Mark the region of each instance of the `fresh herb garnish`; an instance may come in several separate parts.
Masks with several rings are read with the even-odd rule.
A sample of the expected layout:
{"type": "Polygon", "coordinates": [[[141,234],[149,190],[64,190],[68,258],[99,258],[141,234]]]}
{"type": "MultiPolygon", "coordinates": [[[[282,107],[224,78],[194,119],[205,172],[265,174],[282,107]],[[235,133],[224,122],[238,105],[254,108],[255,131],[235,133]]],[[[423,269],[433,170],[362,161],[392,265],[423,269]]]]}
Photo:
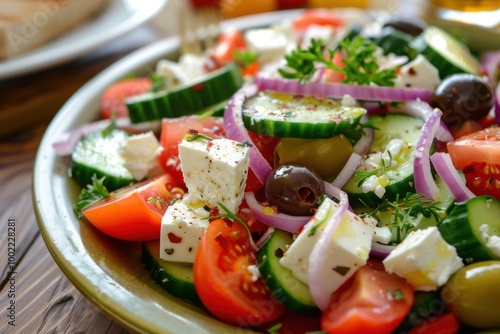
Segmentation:
{"type": "Polygon", "coordinates": [[[403,292],[402,293],[401,289],[396,289],[392,290],[387,290],[386,293],[388,299],[391,300],[405,300],[405,298],[403,292]]]}
{"type": "Polygon", "coordinates": [[[379,70],[379,66],[374,55],[377,47],[374,43],[360,36],[356,36],[354,39],[346,39],[339,44],[338,50],[342,53],[344,57],[343,61],[345,66],[341,68],[333,64],[332,60],[336,51],[331,49],[325,51],[325,45],[323,40],[319,39],[312,39],[310,45],[307,49],[303,49],[300,45],[289,54],[285,56],[288,69],[280,69],[278,70],[282,77],[290,79],[298,79],[301,84],[311,79],[318,68],[317,63],[321,64],[327,68],[344,74],[345,78],[341,81],[344,83],[362,85],[393,86],[396,78],[395,69],[389,69],[379,70]]]}
{"type": "Polygon", "coordinates": [[[387,151],[389,157],[389,161],[386,163],[385,159],[382,156],[381,161],[381,167],[378,168],[370,171],[356,170],[354,173],[355,178],[354,181],[357,182],[357,186],[359,187],[370,177],[374,175],[385,174],[386,169],[387,169],[391,166],[392,162],[392,155],[390,151],[387,151]]]}
{"type": "Polygon", "coordinates": [[[214,139],[206,135],[199,133],[189,133],[185,135],[183,139],[189,142],[201,139],[204,140],[208,141],[212,141],[214,139]]]}
{"type": "Polygon", "coordinates": [[[392,230],[396,229],[396,242],[400,242],[405,238],[409,231],[411,229],[415,227],[411,219],[412,218],[416,218],[420,214],[426,218],[434,217],[437,223],[440,218],[438,211],[437,202],[431,199],[426,198],[421,194],[408,192],[403,199],[400,200],[399,195],[396,195],[395,201],[390,201],[386,199],[378,206],[369,212],[362,215],[371,217],[379,221],[378,214],[381,213],[391,213],[393,218],[391,224],[383,224],[392,230]]]}
{"type": "Polygon", "coordinates": [[[235,62],[239,65],[243,67],[245,67],[257,61],[258,57],[258,53],[247,51],[237,50],[233,52],[233,58],[235,62]]]}
{"type": "Polygon", "coordinates": [[[277,324],[276,324],[267,330],[268,333],[271,334],[275,334],[279,333],[280,328],[281,330],[282,325],[283,324],[279,323],[277,324]]]}
{"type": "Polygon", "coordinates": [[[74,205],[74,209],[80,218],[82,216],[82,212],[85,208],[98,201],[104,198],[109,197],[109,193],[107,189],[103,184],[105,177],[98,179],[95,173],[91,179],[93,184],[89,184],[84,188],[83,188],[79,196],[79,201],[74,205]]]}
{"type": "Polygon", "coordinates": [[[233,221],[236,221],[242,225],[245,229],[247,231],[250,242],[256,248],[257,248],[254,243],[252,237],[251,232],[247,224],[232,212],[224,205],[220,202],[218,202],[218,205],[226,212],[221,214],[207,217],[207,219],[212,219],[225,218],[229,219],[233,221]]]}
{"type": "Polygon", "coordinates": [[[150,87],[150,92],[156,93],[162,91],[164,88],[165,90],[165,80],[161,74],[155,72],[151,74],[150,77],[152,84],[151,89],[150,87]]]}

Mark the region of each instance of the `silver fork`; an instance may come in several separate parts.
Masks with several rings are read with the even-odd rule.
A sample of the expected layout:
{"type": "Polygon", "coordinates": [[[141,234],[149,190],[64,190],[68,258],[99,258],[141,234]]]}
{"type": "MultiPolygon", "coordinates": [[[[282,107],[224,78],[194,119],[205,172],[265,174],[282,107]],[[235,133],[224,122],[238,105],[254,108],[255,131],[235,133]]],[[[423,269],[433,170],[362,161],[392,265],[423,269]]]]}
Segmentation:
{"type": "Polygon", "coordinates": [[[181,55],[186,54],[192,54],[201,55],[205,50],[214,46],[218,35],[220,32],[221,13],[215,8],[204,8],[202,9],[190,9],[179,22],[179,33],[181,40],[181,55]]]}

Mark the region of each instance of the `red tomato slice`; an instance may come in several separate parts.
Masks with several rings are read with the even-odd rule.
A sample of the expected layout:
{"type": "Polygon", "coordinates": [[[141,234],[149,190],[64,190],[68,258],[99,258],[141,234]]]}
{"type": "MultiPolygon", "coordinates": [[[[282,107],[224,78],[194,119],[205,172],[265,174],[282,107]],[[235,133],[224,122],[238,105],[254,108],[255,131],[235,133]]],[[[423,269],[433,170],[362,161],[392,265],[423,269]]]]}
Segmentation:
{"type": "Polygon", "coordinates": [[[123,101],[125,98],[141,94],[148,91],[152,86],[152,81],[148,78],[136,78],[132,79],[129,79],[117,82],[106,89],[101,99],[100,105],[101,113],[104,118],[110,118],[115,112],[118,117],[128,117],[128,111],[123,101]]]}
{"type": "Polygon", "coordinates": [[[322,316],[322,329],[329,333],[391,333],[404,319],[413,304],[414,294],[413,290],[406,280],[394,274],[389,274],[381,268],[374,266],[367,265],[362,267],[343,285],[333,294],[329,305],[322,316]]]}
{"type": "Polygon", "coordinates": [[[454,165],[463,172],[466,179],[466,184],[473,193],[477,195],[489,195],[500,198],[500,128],[486,128],[486,129],[463,136],[456,140],[447,144],[447,148],[454,165]]]}
{"type": "Polygon", "coordinates": [[[172,200],[177,199],[183,194],[183,190],[177,187],[177,183],[169,174],[165,174],[156,178],[129,186],[110,193],[110,197],[102,200],[90,206],[83,210],[83,214],[88,221],[98,229],[104,233],[112,237],[123,240],[132,241],[144,241],[158,239],[160,235],[161,220],[168,206],[172,200]]]}
{"type": "Polygon", "coordinates": [[[454,334],[458,332],[460,328],[460,324],[453,313],[446,313],[432,318],[416,327],[410,330],[409,334],[454,334]]]}
{"type": "Polygon", "coordinates": [[[292,23],[294,30],[303,30],[308,28],[309,26],[314,25],[330,26],[334,28],[345,26],[345,21],[340,17],[336,15],[332,12],[328,10],[317,9],[313,9],[305,12],[296,18],[292,23]]]}
{"type": "Polygon", "coordinates": [[[233,62],[233,55],[235,51],[240,50],[246,50],[246,45],[242,31],[236,30],[232,30],[227,32],[220,35],[214,48],[210,55],[215,62],[217,66],[222,66],[229,63],[233,62]]]}
{"type": "Polygon", "coordinates": [[[182,140],[184,136],[189,129],[196,129],[201,133],[214,138],[219,138],[225,136],[223,125],[223,121],[221,118],[207,117],[201,120],[196,115],[175,118],[163,119],[161,132],[160,143],[163,149],[159,157],[159,161],[164,170],[175,178],[180,185],[184,185],[180,162],[178,155],[178,145],[182,140]]]}
{"type": "Polygon", "coordinates": [[[447,144],[447,148],[455,167],[462,170],[465,167],[473,162],[483,163],[492,165],[500,163],[500,128],[487,128],[483,130],[469,134],[447,144]]]}
{"type": "Polygon", "coordinates": [[[256,251],[250,243],[248,233],[242,225],[236,222],[230,222],[223,219],[217,219],[210,223],[199,244],[193,267],[194,279],[196,290],[205,307],[218,318],[230,324],[255,327],[278,318],[285,310],[284,306],[275,299],[261,277],[255,280],[249,266],[257,264],[256,251]]]}

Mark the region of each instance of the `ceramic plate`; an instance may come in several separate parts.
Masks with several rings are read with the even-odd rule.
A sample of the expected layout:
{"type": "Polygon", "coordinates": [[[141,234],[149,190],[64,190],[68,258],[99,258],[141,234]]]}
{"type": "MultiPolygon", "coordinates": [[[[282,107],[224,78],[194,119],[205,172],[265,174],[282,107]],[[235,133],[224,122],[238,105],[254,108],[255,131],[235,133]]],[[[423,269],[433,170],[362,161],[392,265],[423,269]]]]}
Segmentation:
{"type": "Polygon", "coordinates": [[[93,19],[55,40],[45,45],[30,52],[8,60],[0,61],[0,79],[5,79],[11,77],[28,73],[61,63],[78,57],[132,30],[148,20],[158,13],[163,7],[168,0],[110,0],[109,4],[104,11],[93,19]]]}
{"type": "MultiPolygon", "coordinates": [[[[64,105],[49,127],[41,143],[35,165],[33,190],[35,210],[41,233],[50,252],[69,280],[93,303],[111,318],[123,326],[135,332],[152,333],[243,333],[247,331],[223,323],[215,319],[202,309],[173,297],[156,286],[140,264],[140,245],[122,242],[107,237],[95,229],[89,224],[76,218],[71,206],[77,201],[80,189],[76,185],[67,175],[68,160],[57,157],[51,145],[55,138],[83,124],[97,119],[99,112],[98,108],[100,96],[105,88],[123,76],[133,73],[140,75],[153,71],[157,60],[164,57],[175,59],[179,45],[178,38],[173,37],[148,46],[124,58],[108,68],[85,85],[64,105]]],[[[224,27],[235,26],[242,29],[269,24],[297,14],[296,10],[285,12],[264,14],[225,22],[224,27]]],[[[464,29],[464,34],[472,40],[479,37],[497,44],[489,47],[500,49],[500,38],[487,30],[475,29],[464,29]]]]}

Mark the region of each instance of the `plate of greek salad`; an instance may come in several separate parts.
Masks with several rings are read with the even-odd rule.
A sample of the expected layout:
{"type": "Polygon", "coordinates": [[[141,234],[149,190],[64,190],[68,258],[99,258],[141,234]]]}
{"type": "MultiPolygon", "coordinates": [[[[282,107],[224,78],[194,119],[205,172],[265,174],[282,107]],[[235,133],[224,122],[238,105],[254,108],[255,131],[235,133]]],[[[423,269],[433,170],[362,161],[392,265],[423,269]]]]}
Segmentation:
{"type": "Polygon", "coordinates": [[[498,70],[500,66],[500,37],[494,31],[393,16],[386,12],[344,8],[284,11],[225,21],[216,44],[199,55],[179,53],[180,40],[174,37],[155,43],[120,60],[87,83],[63,106],[43,137],[34,170],[34,206],[42,235],[52,256],[73,284],[104,313],[131,331],[147,333],[466,333],[499,330],[500,272],[500,132],[498,70]]]}

